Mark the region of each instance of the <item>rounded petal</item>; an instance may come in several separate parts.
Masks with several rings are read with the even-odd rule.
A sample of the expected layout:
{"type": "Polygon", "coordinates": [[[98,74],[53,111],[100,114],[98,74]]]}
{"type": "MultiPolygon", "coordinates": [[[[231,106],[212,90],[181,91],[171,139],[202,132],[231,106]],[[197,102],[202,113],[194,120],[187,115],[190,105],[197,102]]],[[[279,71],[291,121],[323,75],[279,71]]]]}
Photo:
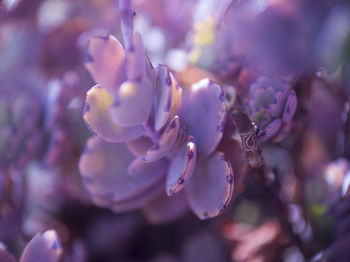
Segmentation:
{"type": "Polygon", "coordinates": [[[196,140],[198,155],[203,158],[209,155],[215,150],[221,139],[223,134],[225,123],[226,114],[225,105],[223,99],[223,92],[222,87],[208,79],[205,79],[193,85],[187,92],[186,97],[187,98],[182,108],[180,117],[185,124],[187,133],[193,135],[196,140]]]}
{"type": "Polygon", "coordinates": [[[164,193],[164,182],[162,179],[162,181],[153,186],[148,190],[134,197],[124,201],[120,201],[115,203],[111,206],[111,209],[116,213],[124,212],[129,211],[140,208],[141,207],[148,204],[163,193],[164,193]]]}
{"type": "Polygon", "coordinates": [[[157,98],[157,102],[154,119],[154,124],[155,128],[157,131],[161,129],[166,123],[168,119],[171,107],[172,101],[172,82],[170,76],[169,69],[166,67],[162,65],[158,65],[157,70],[157,81],[156,83],[158,96],[157,98]]]}
{"type": "Polygon", "coordinates": [[[158,160],[166,156],[174,145],[179,132],[179,120],[178,116],[175,116],[168,126],[159,139],[158,143],[148,149],[144,155],[142,157],[142,161],[146,162],[150,162],[158,160]]]}
{"type": "Polygon", "coordinates": [[[115,124],[112,120],[109,114],[108,110],[113,103],[113,98],[102,88],[98,84],[90,89],[87,93],[86,101],[83,116],[83,118],[89,128],[94,134],[103,139],[109,142],[122,142],[131,140],[135,139],[139,137],[144,133],[144,128],[140,125],[129,127],[121,127],[115,124]]]}
{"type": "Polygon", "coordinates": [[[233,192],[233,177],[232,168],[222,152],[216,152],[201,163],[197,164],[195,171],[186,189],[188,199],[190,206],[193,211],[200,219],[204,219],[214,217],[220,214],[229,203],[233,192]]]}
{"type": "Polygon", "coordinates": [[[168,160],[164,159],[152,162],[145,162],[142,160],[143,159],[139,157],[133,160],[129,165],[128,170],[127,170],[129,175],[134,176],[141,175],[150,170],[151,169],[156,170],[159,172],[163,172],[165,173],[168,166],[168,160]]]}
{"type": "Polygon", "coordinates": [[[140,34],[136,33],[135,33],[133,37],[132,47],[128,51],[127,49],[126,57],[127,61],[126,65],[127,77],[128,80],[137,81],[135,80],[139,79],[145,75],[146,69],[145,51],[140,34]]]}
{"type": "Polygon", "coordinates": [[[282,125],[282,127],[277,134],[273,139],[273,142],[278,143],[285,139],[286,137],[289,133],[293,125],[292,122],[288,122],[288,123],[282,125]]]}
{"type": "Polygon", "coordinates": [[[113,202],[123,201],[136,196],[146,191],[160,181],[164,176],[166,167],[159,168],[159,165],[155,165],[138,176],[129,176],[127,171],[130,164],[133,160],[133,156],[124,144],[117,144],[107,143],[95,137],[93,137],[88,140],[84,153],[81,155],[79,163],[79,169],[86,188],[93,197],[99,197],[112,203],[113,202]]]}
{"type": "Polygon", "coordinates": [[[49,230],[44,232],[36,234],[32,239],[26,246],[23,252],[21,257],[20,262],[35,262],[39,261],[54,262],[59,261],[62,253],[62,248],[57,235],[56,231],[53,230],[49,230]]]}
{"type": "Polygon", "coordinates": [[[144,136],[141,137],[135,140],[130,141],[126,143],[129,150],[134,156],[138,157],[144,155],[148,148],[152,146],[153,143],[152,142],[148,137],[144,136]]]}
{"type": "Polygon", "coordinates": [[[290,122],[294,115],[297,107],[297,97],[295,91],[292,89],[290,92],[286,103],[285,106],[282,119],[283,123],[287,123],[290,122]]]}
{"type": "Polygon", "coordinates": [[[276,91],[275,96],[273,100],[270,104],[268,108],[268,111],[273,118],[281,116],[282,112],[283,114],[283,109],[288,96],[288,89],[283,88],[276,91]]]}
{"type": "Polygon", "coordinates": [[[258,136],[259,136],[259,141],[262,142],[266,141],[270,139],[275,136],[280,129],[282,125],[282,122],[280,118],[278,118],[273,121],[265,128],[260,132],[258,136]]]}
{"type": "Polygon", "coordinates": [[[127,81],[122,84],[118,90],[115,101],[109,110],[110,115],[114,122],[118,125],[128,127],[133,126],[144,123],[148,120],[151,112],[153,100],[154,88],[150,81],[144,77],[139,81],[127,81]]]}
{"type": "Polygon", "coordinates": [[[170,197],[165,194],[161,195],[143,207],[142,210],[146,217],[149,222],[153,224],[158,224],[169,223],[179,218],[186,213],[189,209],[186,197],[186,194],[183,192],[170,197]]]}
{"type": "Polygon", "coordinates": [[[16,259],[9,253],[0,245],[0,261],[5,262],[16,262],[16,259]]]}
{"type": "Polygon", "coordinates": [[[166,180],[166,191],[169,196],[173,195],[181,191],[191,178],[193,171],[196,165],[197,153],[196,144],[193,137],[190,136],[186,144],[182,150],[173,158],[170,164],[166,180]]]}
{"type": "Polygon", "coordinates": [[[106,89],[110,94],[114,95],[118,88],[120,84],[126,80],[125,63],[125,51],[119,41],[111,35],[106,36],[105,38],[101,37],[94,38],[89,41],[87,57],[87,61],[85,64],[85,66],[88,70],[96,82],[106,89]]]}

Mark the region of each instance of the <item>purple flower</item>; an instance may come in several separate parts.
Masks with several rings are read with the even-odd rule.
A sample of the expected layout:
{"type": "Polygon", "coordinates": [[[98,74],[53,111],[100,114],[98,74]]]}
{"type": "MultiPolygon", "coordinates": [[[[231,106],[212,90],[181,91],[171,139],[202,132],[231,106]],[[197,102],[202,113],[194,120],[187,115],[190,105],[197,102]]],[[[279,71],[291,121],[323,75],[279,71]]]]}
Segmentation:
{"type": "Polygon", "coordinates": [[[83,118],[92,131],[106,142],[93,137],[88,141],[85,152],[80,159],[80,170],[86,186],[95,204],[110,208],[117,212],[130,210],[144,206],[164,192],[164,182],[167,195],[171,196],[179,192],[186,186],[186,195],[191,208],[201,218],[213,217],[222,212],[231,198],[233,186],[233,175],[230,165],[222,153],[215,150],[221,139],[225,124],[226,114],[222,87],[206,79],[182,91],[174,77],[165,66],[160,65],[154,70],[144,53],[140,37],[136,34],[133,38],[133,47],[125,51],[119,42],[111,36],[93,39],[89,46],[87,68],[99,84],[88,91],[83,118]],[[112,144],[108,142],[126,142],[126,144],[112,144]]]}
{"type": "Polygon", "coordinates": [[[292,126],[292,119],[296,110],[297,104],[297,98],[294,90],[292,89],[290,84],[277,78],[263,76],[257,79],[250,87],[250,98],[246,106],[249,115],[253,122],[257,124],[261,131],[258,135],[260,137],[260,141],[266,141],[271,139],[275,142],[280,142],[287,136],[292,126]]]}

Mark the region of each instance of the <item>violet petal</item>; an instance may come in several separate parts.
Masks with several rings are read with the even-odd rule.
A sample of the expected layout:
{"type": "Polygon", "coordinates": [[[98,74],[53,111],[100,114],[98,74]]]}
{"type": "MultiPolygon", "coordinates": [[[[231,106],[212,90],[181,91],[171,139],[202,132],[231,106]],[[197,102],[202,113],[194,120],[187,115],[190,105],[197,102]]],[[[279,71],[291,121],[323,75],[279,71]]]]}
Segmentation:
{"type": "Polygon", "coordinates": [[[129,176],[127,170],[129,165],[133,160],[134,156],[130,154],[125,144],[118,144],[107,143],[95,137],[93,137],[88,140],[84,153],[81,155],[79,163],[79,169],[86,188],[92,196],[101,197],[109,200],[113,202],[123,201],[142,193],[160,181],[164,176],[166,167],[164,162],[164,166],[154,165],[154,167],[134,177],[133,176],[129,176]]]}
{"type": "Polygon", "coordinates": [[[144,76],[140,81],[127,81],[122,84],[118,90],[115,103],[110,107],[109,112],[111,117],[116,124],[127,127],[133,126],[139,124],[145,123],[148,119],[151,112],[154,92],[154,88],[150,81],[144,76]]]}
{"type": "Polygon", "coordinates": [[[155,128],[157,131],[161,129],[166,123],[168,119],[172,101],[172,84],[168,68],[162,65],[158,65],[157,70],[157,90],[158,96],[157,107],[155,112],[154,123],[155,128]]]}
{"type": "Polygon", "coordinates": [[[1,246],[0,247],[0,261],[3,262],[16,262],[16,259],[1,246]]]}
{"type": "Polygon", "coordinates": [[[114,37],[112,35],[108,35],[106,38],[98,37],[94,38],[89,41],[88,49],[88,53],[89,61],[85,62],[85,66],[91,74],[95,81],[108,91],[110,94],[114,95],[121,83],[126,80],[125,65],[125,51],[122,46],[120,42],[114,37]]]}
{"type": "Polygon", "coordinates": [[[168,223],[172,222],[180,217],[186,213],[189,209],[188,203],[186,198],[186,194],[183,192],[175,195],[169,198],[165,193],[161,195],[148,204],[143,207],[142,210],[146,217],[149,222],[153,224],[159,224],[168,223]]]}
{"type": "Polygon", "coordinates": [[[277,133],[280,129],[282,125],[282,122],[280,118],[278,118],[273,121],[265,128],[264,128],[260,134],[262,134],[263,135],[259,136],[259,141],[262,142],[266,141],[270,139],[277,134],[277,133]]]}
{"type": "Polygon", "coordinates": [[[185,94],[187,98],[182,108],[180,117],[182,118],[186,126],[186,132],[194,136],[196,140],[198,154],[203,158],[211,154],[215,150],[221,139],[223,134],[225,123],[226,113],[224,101],[222,99],[223,90],[219,85],[207,79],[204,79],[193,85],[185,94]]]}
{"type": "Polygon", "coordinates": [[[169,197],[170,196],[177,193],[183,189],[186,184],[187,184],[191,177],[196,164],[197,156],[197,151],[196,144],[193,137],[191,135],[187,141],[186,145],[184,147],[172,160],[170,164],[167,176],[166,183],[166,191],[169,197]]]}
{"type": "Polygon", "coordinates": [[[132,140],[137,138],[141,136],[144,132],[143,126],[139,125],[132,127],[121,127],[115,124],[110,117],[108,110],[113,103],[113,98],[102,88],[98,84],[90,89],[87,93],[86,102],[83,117],[84,120],[92,132],[101,138],[109,142],[122,142],[132,140]]]}
{"type": "Polygon", "coordinates": [[[215,152],[201,163],[197,163],[194,173],[186,189],[186,191],[190,206],[193,211],[200,219],[204,219],[214,217],[220,214],[228,204],[230,202],[233,190],[233,175],[231,166],[222,152],[215,152]]]}
{"type": "Polygon", "coordinates": [[[141,137],[135,140],[130,141],[126,143],[129,150],[133,155],[137,157],[141,156],[146,152],[148,148],[152,146],[153,143],[152,142],[148,137],[144,136],[141,137]]]}
{"type": "Polygon", "coordinates": [[[292,89],[290,92],[286,103],[285,106],[282,119],[283,123],[288,123],[293,117],[295,113],[297,106],[297,97],[295,91],[292,89]]]}
{"type": "Polygon", "coordinates": [[[127,50],[126,54],[127,64],[126,62],[127,78],[128,80],[135,81],[139,79],[145,75],[146,68],[145,51],[140,34],[136,33],[135,33],[133,37],[133,41],[132,46],[130,50],[127,50]]]}
{"type": "Polygon", "coordinates": [[[167,155],[167,154],[175,144],[176,140],[179,130],[179,120],[178,116],[175,116],[169,124],[165,131],[163,133],[158,142],[155,146],[150,147],[146,152],[142,158],[143,162],[149,162],[158,160],[167,155]]]}
{"type": "Polygon", "coordinates": [[[52,262],[60,261],[59,260],[62,254],[62,248],[57,235],[56,231],[52,230],[49,230],[42,233],[36,234],[26,246],[23,252],[21,257],[20,262],[35,262],[39,261],[52,262]]]}
{"type": "Polygon", "coordinates": [[[162,179],[161,181],[154,185],[148,190],[144,192],[126,200],[122,201],[115,202],[110,208],[116,213],[124,212],[134,210],[146,205],[161,195],[164,191],[164,182],[162,179]]]}

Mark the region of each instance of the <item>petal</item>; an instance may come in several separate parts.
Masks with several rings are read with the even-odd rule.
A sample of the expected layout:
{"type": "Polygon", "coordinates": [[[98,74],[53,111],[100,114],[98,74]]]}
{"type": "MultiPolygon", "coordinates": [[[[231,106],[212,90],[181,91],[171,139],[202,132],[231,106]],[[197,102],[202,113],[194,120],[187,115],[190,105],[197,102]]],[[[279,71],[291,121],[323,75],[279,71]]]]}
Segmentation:
{"type": "Polygon", "coordinates": [[[162,159],[158,161],[152,162],[144,162],[142,158],[138,157],[131,162],[128,167],[128,174],[132,176],[141,175],[150,170],[151,169],[159,171],[165,172],[167,167],[168,167],[168,162],[166,159],[162,159]]]}
{"type": "Polygon", "coordinates": [[[283,124],[282,127],[277,134],[276,137],[273,138],[273,142],[278,143],[285,139],[286,137],[289,133],[293,125],[292,122],[288,122],[290,123],[283,124]]]}
{"type": "Polygon", "coordinates": [[[109,142],[122,142],[135,139],[141,136],[144,132],[143,127],[139,125],[132,127],[121,127],[115,124],[110,118],[108,110],[113,103],[113,99],[104,89],[97,85],[90,89],[87,93],[86,101],[83,116],[83,118],[89,128],[94,134],[103,139],[109,142]]]}
{"type": "Polygon", "coordinates": [[[163,193],[164,193],[164,182],[162,179],[162,181],[153,186],[148,190],[134,197],[124,201],[120,201],[115,203],[111,206],[111,209],[116,213],[124,212],[129,211],[140,208],[141,207],[149,203],[159,196],[163,193]]]}
{"type": "Polygon", "coordinates": [[[169,197],[170,196],[182,190],[189,180],[192,175],[194,169],[196,164],[197,154],[196,144],[193,137],[190,136],[187,141],[186,145],[172,160],[170,164],[167,176],[166,183],[166,191],[169,197]]]}
{"type": "Polygon", "coordinates": [[[207,79],[205,79],[195,84],[186,92],[185,97],[187,98],[182,108],[180,117],[186,125],[186,132],[194,136],[196,140],[198,154],[203,158],[211,154],[215,150],[221,139],[223,134],[225,123],[226,114],[225,105],[222,98],[223,91],[221,86],[207,79]]]}
{"type": "Polygon", "coordinates": [[[172,98],[171,107],[170,111],[169,118],[172,119],[172,117],[180,113],[179,112],[179,111],[182,104],[182,95],[183,91],[181,87],[180,87],[173,74],[171,72],[169,73],[172,85],[172,92],[171,96],[172,98]]]}
{"type": "Polygon", "coordinates": [[[273,100],[269,106],[268,111],[273,118],[278,117],[283,113],[283,108],[285,104],[288,94],[288,89],[287,89],[284,88],[277,91],[276,90],[275,96],[273,100]]]}
{"type": "Polygon", "coordinates": [[[146,69],[145,51],[140,34],[136,33],[135,33],[133,37],[133,41],[132,45],[133,45],[130,50],[127,50],[126,57],[127,61],[126,65],[127,75],[127,79],[130,80],[135,81],[139,79],[145,75],[146,69]]]}
{"type": "Polygon", "coordinates": [[[114,122],[119,125],[128,127],[144,123],[148,120],[152,107],[154,88],[150,81],[144,76],[140,81],[127,81],[122,84],[118,90],[114,104],[109,108],[110,115],[114,122]]]}
{"type": "Polygon", "coordinates": [[[197,165],[192,178],[186,190],[187,195],[190,206],[193,211],[200,219],[204,219],[214,217],[220,214],[228,204],[231,198],[233,190],[233,177],[232,168],[222,152],[217,151],[212,155],[201,163],[197,165]]]}
{"type": "Polygon", "coordinates": [[[170,76],[169,69],[166,67],[162,65],[158,65],[157,70],[156,68],[157,74],[157,81],[156,83],[158,96],[157,98],[156,113],[155,111],[154,124],[155,128],[157,131],[161,129],[166,123],[168,119],[171,107],[172,101],[172,82],[170,76]]]}
{"type": "Polygon", "coordinates": [[[297,107],[297,97],[295,91],[292,89],[289,94],[284,110],[282,119],[283,123],[287,123],[290,122],[294,115],[297,107]]]}
{"type": "Polygon", "coordinates": [[[16,259],[9,253],[0,245],[0,261],[3,262],[16,262],[16,259]]]}
{"type": "Polygon", "coordinates": [[[125,65],[125,52],[122,46],[118,40],[111,35],[109,35],[105,38],[101,37],[94,38],[89,41],[88,48],[88,60],[85,64],[85,66],[91,74],[95,81],[108,91],[110,94],[114,95],[118,88],[120,84],[126,80],[125,65]]]}
{"type": "Polygon", "coordinates": [[[282,122],[280,118],[278,118],[273,121],[263,130],[258,134],[259,138],[259,141],[262,142],[266,141],[270,139],[277,134],[277,133],[280,129],[282,125],[282,122]]]}
{"type": "Polygon", "coordinates": [[[144,155],[148,148],[152,146],[153,143],[152,142],[148,137],[144,136],[141,137],[135,140],[130,141],[126,143],[129,150],[133,155],[138,157],[144,155]]]}
{"type": "Polygon", "coordinates": [[[167,128],[159,139],[158,143],[148,149],[142,158],[143,162],[150,162],[158,160],[167,155],[171,149],[174,145],[179,132],[179,120],[178,116],[175,116],[171,122],[169,124],[167,128]]]}
{"type": "Polygon", "coordinates": [[[20,262],[35,262],[39,261],[52,262],[59,261],[62,253],[62,249],[56,231],[52,230],[49,230],[42,233],[36,234],[32,239],[26,246],[23,252],[21,257],[20,262]]]}
{"type": "Polygon", "coordinates": [[[107,143],[95,137],[93,137],[88,140],[84,153],[81,155],[79,163],[79,169],[86,188],[92,196],[105,199],[114,202],[123,201],[142,193],[150,188],[161,180],[164,176],[166,168],[165,163],[163,163],[164,166],[155,165],[148,170],[137,176],[129,176],[127,170],[129,165],[133,160],[133,156],[124,144],[118,144],[107,143]]]}
{"type": "Polygon", "coordinates": [[[183,192],[170,197],[165,194],[161,195],[143,207],[142,210],[145,215],[147,219],[150,223],[155,224],[170,223],[184,215],[188,210],[188,205],[186,197],[186,194],[183,192]]]}

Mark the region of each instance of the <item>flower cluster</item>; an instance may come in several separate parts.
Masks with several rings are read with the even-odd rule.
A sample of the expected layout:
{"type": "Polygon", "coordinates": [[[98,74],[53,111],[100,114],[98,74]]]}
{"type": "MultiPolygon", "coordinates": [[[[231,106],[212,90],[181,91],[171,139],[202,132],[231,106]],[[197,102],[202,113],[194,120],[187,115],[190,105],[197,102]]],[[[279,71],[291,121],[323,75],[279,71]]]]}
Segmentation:
{"type": "Polygon", "coordinates": [[[106,142],[93,138],[88,141],[85,152],[81,157],[79,166],[86,186],[92,197],[93,201],[99,205],[111,208],[117,212],[138,208],[149,202],[164,191],[170,196],[179,193],[185,187],[188,201],[193,211],[201,218],[213,217],[221,213],[231,199],[233,187],[233,175],[230,164],[225,158],[223,152],[215,151],[223,135],[226,117],[226,111],[221,87],[208,79],[202,80],[188,88],[182,89],[169,69],[160,64],[154,69],[145,54],[139,34],[134,34],[132,46],[127,50],[112,36],[92,39],[89,44],[86,66],[98,84],[88,91],[83,117],[91,131],[106,142]]]}

